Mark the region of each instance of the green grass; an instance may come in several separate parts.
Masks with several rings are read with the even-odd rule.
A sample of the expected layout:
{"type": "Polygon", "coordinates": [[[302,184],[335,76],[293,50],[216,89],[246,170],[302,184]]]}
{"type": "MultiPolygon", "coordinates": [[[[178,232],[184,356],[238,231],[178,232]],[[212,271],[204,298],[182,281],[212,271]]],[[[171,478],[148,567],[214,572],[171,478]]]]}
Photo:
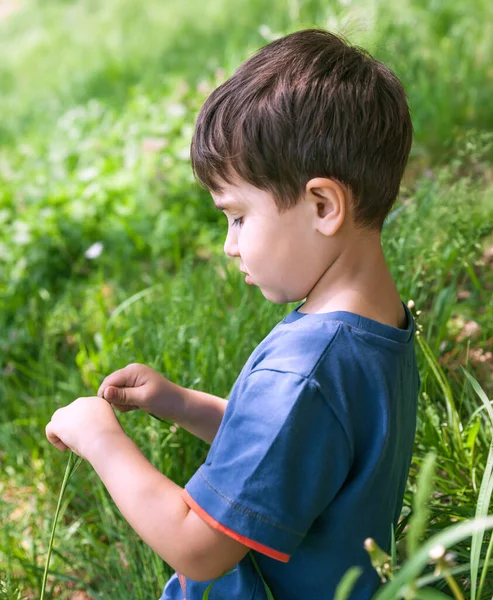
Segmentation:
{"type": "MultiPolygon", "coordinates": [[[[0,598],[36,597],[40,590],[52,521],[67,456],[49,447],[43,430],[54,410],[80,396],[95,395],[103,377],[131,362],[143,362],[183,385],[226,396],[250,351],[291,307],[268,304],[257,290],[245,286],[235,268],[221,256],[225,224],[206,193],[193,182],[187,151],[196,112],[209,91],[254,50],[274,35],[317,24],[345,33],[394,68],[407,87],[417,137],[397,208],[384,229],[383,244],[403,301],[414,300],[422,330],[418,353],[422,381],[416,445],[402,519],[395,536],[401,561],[419,472],[427,451],[437,453],[429,515],[418,544],[456,523],[475,516],[492,435],[491,422],[459,365],[465,365],[492,398],[491,367],[475,359],[474,351],[491,349],[493,334],[493,274],[480,260],[485,248],[493,245],[492,110],[490,102],[493,6],[484,0],[467,4],[410,0],[397,5],[390,2],[255,1],[171,2],[120,0],[104,2],[32,1],[0,26],[0,500],[0,598]],[[481,328],[478,339],[457,341],[457,319],[475,320],[481,328]],[[96,242],[104,243],[101,256],[90,260],[84,253],[96,242]],[[458,289],[471,292],[467,299],[458,300],[458,289]]],[[[170,574],[168,567],[132,533],[92,470],[84,463],[70,482],[61,510],[47,590],[55,597],[68,599],[76,588],[96,598],[157,598],[170,574]]],[[[207,446],[184,431],[134,412],[120,416],[122,424],[156,466],[182,486],[206,456],[207,446]]],[[[457,568],[466,568],[471,560],[471,543],[468,537],[455,545],[457,568]]],[[[466,591],[470,585],[470,574],[465,569],[455,577],[466,591]]],[[[482,593],[491,599],[493,585],[487,577],[482,593]]],[[[483,559],[491,536],[487,531],[480,553],[483,559]]],[[[451,596],[441,579],[431,584],[451,596]]]]}

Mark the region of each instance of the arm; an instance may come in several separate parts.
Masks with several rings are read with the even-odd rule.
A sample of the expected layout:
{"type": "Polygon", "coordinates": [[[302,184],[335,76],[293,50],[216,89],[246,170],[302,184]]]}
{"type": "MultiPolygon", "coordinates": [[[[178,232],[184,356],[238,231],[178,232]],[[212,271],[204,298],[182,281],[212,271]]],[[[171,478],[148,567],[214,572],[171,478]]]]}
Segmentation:
{"type": "Polygon", "coordinates": [[[57,410],[46,427],[46,434],[50,442],[60,450],[71,449],[91,463],[123,515],[140,537],[169,564],[185,576],[199,581],[211,579],[224,573],[240,561],[248,551],[247,547],[209,525],[190,509],[183,498],[184,490],[152,466],[134,443],[127,437],[109,404],[100,397],[84,397],[76,400],[69,405],[57,410]]]}
{"type": "Polygon", "coordinates": [[[89,453],[88,458],[126,520],[138,534],[160,557],[181,574],[196,581],[204,581],[217,577],[233,567],[245,556],[250,549],[209,526],[189,508],[182,498],[183,489],[161,473],[151,465],[133,442],[124,434],[112,434],[99,438],[89,453]]]}
{"type": "Polygon", "coordinates": [[[104,379],[99,388],[97,395],[108,401],[118,410],[124,412],[139,408],[162,419],[171,420],[198,437],[209,443],[213,441],[223,417],[227,401],[211,394],[182,387],[170,381],[150,367],[137,363],[132,363],[124,368],[114,372],[104,379]]]}
{"type": "Polygon", "coordinates": [[[175,420],[176,423],[197,437],[211,444],[222,421],[227,402],[227,400],[218,397],[207,393],[182,387],[182,410],[175,420]]]}

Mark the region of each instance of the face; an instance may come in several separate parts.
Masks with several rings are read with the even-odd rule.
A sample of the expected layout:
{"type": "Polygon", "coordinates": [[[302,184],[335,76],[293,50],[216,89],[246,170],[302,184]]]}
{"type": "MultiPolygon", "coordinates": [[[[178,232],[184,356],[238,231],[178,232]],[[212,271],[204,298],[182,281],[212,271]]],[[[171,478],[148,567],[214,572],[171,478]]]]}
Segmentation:
{"type": "Polygon", "coordinates": [[[235,185],[225,184],[222,194],[212,194],[216,207],[224,212],[228,221],[228,230],[224,248],[226,254],[239,259],[239,269],[246,274],[246,282],[259,287],[265,297],[272,302],[281,303],[299,301],[306,298],[326,269],[327,259],[326,237],[317,230],[316,204],[302,199],[295,207],[279,213],[272,197],[269,193],[244,182],[235,185]]]}

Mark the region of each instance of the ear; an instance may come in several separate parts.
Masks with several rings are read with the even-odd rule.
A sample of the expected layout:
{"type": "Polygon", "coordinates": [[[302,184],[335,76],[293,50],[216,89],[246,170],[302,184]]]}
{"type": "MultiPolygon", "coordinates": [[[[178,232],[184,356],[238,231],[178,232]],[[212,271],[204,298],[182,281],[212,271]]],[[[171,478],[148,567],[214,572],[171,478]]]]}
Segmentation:
{"type": "Polygon", "coordinates": [[[327,178],[313,178],[306,183],[306,199],[313,204],[315,219],[316,229],[327,236],[333,235],[340,229],[344,222],[346,215],[346,210],[347,194],[344,186],[335,180],[327,178]]]}

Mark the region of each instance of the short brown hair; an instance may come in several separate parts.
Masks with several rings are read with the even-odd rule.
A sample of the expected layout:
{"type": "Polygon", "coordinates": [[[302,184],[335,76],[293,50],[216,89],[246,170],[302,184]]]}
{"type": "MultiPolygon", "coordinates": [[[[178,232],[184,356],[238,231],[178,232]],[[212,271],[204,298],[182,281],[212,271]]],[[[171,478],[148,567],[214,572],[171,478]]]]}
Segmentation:
{"type": "Polygon", "coordinates": [[[222,193],[221,182],[231,183],[235,175],[254,186],[271,193],[279,210],[294,206],[303,194],[307,182],[314,177],[334,178],[344,184],[352,193],[355,224],[380,229],[397,196],[412,142],[412,126],[404,88],[392,71],[361,48],[351,46],[343,39],[325,30],[309,29],[293,33],[266,45],[240,66],[234,74],[208,97],[198,116],[191,146],[192,167],[197,180],[211,192],[222,193]]]}

